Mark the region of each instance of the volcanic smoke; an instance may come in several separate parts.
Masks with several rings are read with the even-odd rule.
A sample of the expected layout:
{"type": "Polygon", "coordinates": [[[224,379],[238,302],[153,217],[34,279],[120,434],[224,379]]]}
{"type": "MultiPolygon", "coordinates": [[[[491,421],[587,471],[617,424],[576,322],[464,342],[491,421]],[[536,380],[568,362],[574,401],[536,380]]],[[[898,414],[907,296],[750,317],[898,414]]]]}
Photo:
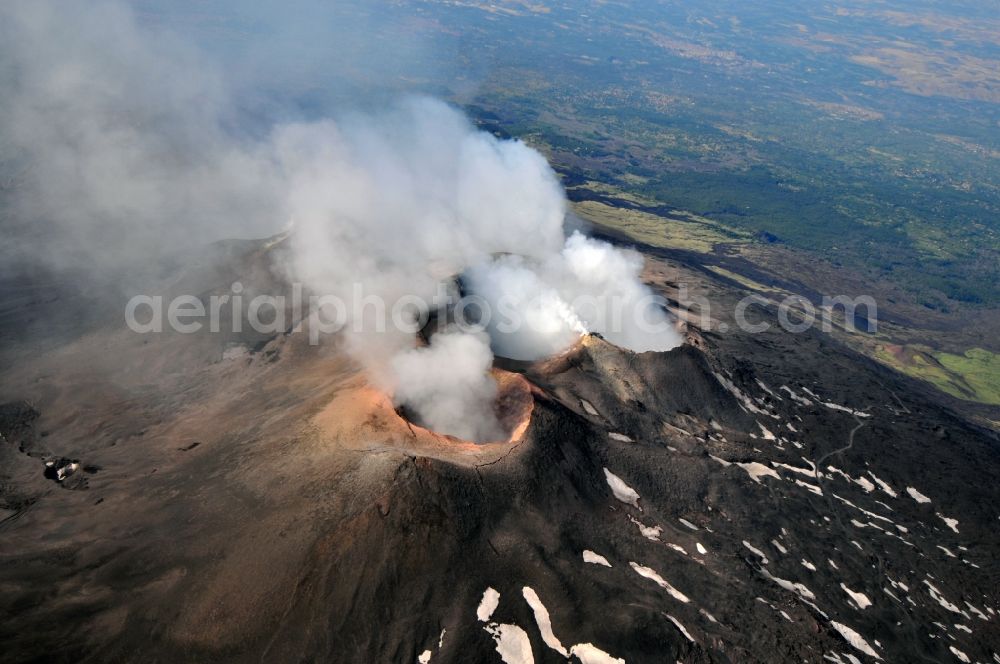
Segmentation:
{"type": "Polygon", "coordinates": [[[390,329],[376,334],[364,320],[360,332],[349,332],[348,347],[382,385],[432,430],[475,440],[495,439],[499,430],[492,408],[496,388],[488,372],[494,352],[512,359],[534,360],[563,351],[587,332],[599,332],[611,342],[636,351],[665,351],[681,343],[663,310],[653,304],[651,291],[639,280],[642,257],[577,233],[565,238],[566,198],[555,173],[539,153],[517,140],[500,140],[475,128],[459,110],[433,99],[415,98],[377,115],[351,116],[335,124],[329,122],[280,128],[275,135],[276,152],[288,183],[289,213],[295,220],[295,275],[318,292],[349,295],[344,286],[362,280],[366,293],[391,301],[406,294],[430,301],[445,276],[460,275],[465,290],[484,301],[493,315],[485,327],[489,336],[452,328],[431,337],[428,348],[419,347],[413,334],[390,329]]]}
{"type": "Polygon", "coordinates": [[[610,341],[636,351],[667,350],[681,341],[639,278],[642,257],[576,233],[564,234],[567,202],[558,178],[543,156],[519,140],[500,140],[478,129],[456,108],[428,97],[407,98],[376,113],[342,113],[330,120],[276,124],[266,132],[233,132],[233,120],[242,110],[215,64],[187,43],[139,25],[125,3],[102,0],[92,4],[40,1],[6,3],[0,13],[3,98],[0,102],[0,139],[24,166],[10,208],[32,224],[13,228],[4,256],[82,271],[114,273],[116,283],[130,269],[153,264],[217,238],[271,235],[293,220],[292,251],[286,274],[316,292],[351,302],[360,283],[366,300],[361,320],[351,321],[337,337],[377,384],[431,429],[473,440],[494,440],[501,432],[492,408],[497,389],[489,372],[494,352],[509,358],[532,360],[563,351],[586,332],[599,332],[610,341]],[[443,284],[454,287],[457,282],[500,315],[485,322],[485,333],[454,328],[435,334],[426,346],[413,331],[378,326],[378,302],[391,303],[404,297],[430,301],[443,284]],[[119,37],[111,42],[100,38],[110,30],[119,37]]]}

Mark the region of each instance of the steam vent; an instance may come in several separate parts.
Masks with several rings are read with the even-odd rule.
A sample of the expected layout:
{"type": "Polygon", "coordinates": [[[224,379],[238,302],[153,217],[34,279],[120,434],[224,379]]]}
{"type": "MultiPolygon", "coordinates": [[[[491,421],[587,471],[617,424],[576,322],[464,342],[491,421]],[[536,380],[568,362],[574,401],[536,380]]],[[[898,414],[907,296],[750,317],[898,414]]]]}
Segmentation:
{"type": "MultiPolygon", "coordinates": [[[[490,373],[497,386],[496,398],[493,404],[493,412],[500,425],[503,436],[502,440],[490,441],[460,441],[455,438],[456,442],[501,442],[516,443],[522,439],[530,423],[533,406],[532,386],[521,374],[494,367],[490,373]]],[[[397,413],[415,433],[418,429],[433,434],[434,432],[426,430],[418,419],[404,406],[395,408],[397,413]]]]}

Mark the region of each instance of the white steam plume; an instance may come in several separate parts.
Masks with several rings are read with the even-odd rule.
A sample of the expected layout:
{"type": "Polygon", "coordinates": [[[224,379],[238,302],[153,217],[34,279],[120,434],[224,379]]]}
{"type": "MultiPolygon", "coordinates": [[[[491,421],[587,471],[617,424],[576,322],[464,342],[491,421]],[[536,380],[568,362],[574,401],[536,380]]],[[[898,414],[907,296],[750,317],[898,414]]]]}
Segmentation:
{"type": "Polygon", "coordinates": [[[494,314],[487,324],[497,354],[514,359],[535,360],[563,350],[584,332],[597,332],[613,343],[637,352],[670,350],[682,342],[666,312],[654,302],[652,291],[639,280],[643,263],[642,256],[574,232],[565,242],[562,250],[535,261],[516,256],[501,256],[474,266],[463,274],[468,290],[485,300],[494,314]]]}
{"type": "Polygon", "coordinates": [[[592,332],[598,332],[614,344],[639,352],[671,350],[682,342],[666,312],[654,302],[652,291],[640,279],[644,259],[637,252],[620,250],[606,243],[574,233],[567,241],[554,268],[558,273],[551,278],[558,284],[563,297],[572,304],[576,314],[592,332]]]}
{"type": "Polygon", "coordinates": [[[389,325],[378,330],[380,302],[388,306],[407,295],[430,302],[441,284],[473,265],[488,261],[494,251],[545,259],[558,253],[563,244],[564,196],[553,171],[541,155],[518,141],[502,141],[475,129],[461,113],[440,101],[413,98],[377,115],[350,115],[339,121],[293,125],[276,129],[273,140],[277,162],[288,184],[288,211],[295,224],[293,276],[307,283],[312,290],[350,300],[357,297],[356,284],[360,283],[369,302],[361,319],[350,319],[341,334],[349,351],[366,367],[373,380],[416,415],[419,421],[438,431],[475,440],[502,439],[493,408],[496,385],[488,371],[493,357],[485,337],[452,331],[433,336],[429,349],[415,349],[415,334],[389,325]]]}
{"type": "Polygon", "coordinates": [[[558,353],[574,343],[587,329],[563,298],[559,291],[544,279],[531,262],[520,256],[508,255],[475,265],[463,274],[463,282],[470,292],[484,299],[493,315],[484,323],[493,341],[493,348],[500,356],[521,360],[534,360],[558,353]]]}
{"type": "Polygon", "coordinates": [[[479,334],[448,330],[433,335],[429,346],[402,352],[393,358],[392,367],[397,380],[396,399],[419,414],[422,421],[431,429],[470,440],[499,440],[505,436],[493,408],[497,391],[495,381],[483,379],[491,369],[493,358],[488,337],[483,333],[479,334]]]}
{"type": "Polygon", "coordinates": [[[346,293],[355,281],[364,281],[366,292],[392,298],[405,293],[430,298],[441,280],[500,251],[542,258],[561,249],[565,201],[555,175],[541,155],[518,141],[501,141],[475,129],[459,111],[438,101],[416,97],[377,115],[349,115],[336,123],[297,124],[276,129],[273,142],[281,169],[287,179],[288,210],[295,223],[296,274],[322,293],[346,293]]]}
{"type": "MultiPolygon", "coordinates": [[[[276,154],[289,183],[290,212],[295,221],[296,275],[317,291],[351,298],[354,283],[363,282],[365,294],[390,303],[407,294],[430,300],[441,281],[461,272],[467,289],[485,300],[493,314],[487,326],[495,351],[508,358],[533,360],[562,351],[589,330],[636,351],[667,350],[681,342],[665,313],[650,302],[652,293],[639,279],[642,257],[577,234],[564,238],[565,197],[554,173],[540,154],[518,141],[502,141],[477,129],[456,109],[431,99],[412,99],[376,116],[350,116],[337,123],[293,125],[275,133],[276,154]]],[[[470,419],[483,419],[477,440],[496,431],[484,408],[470,408],[471,397],[493,393],[492,380],[485,371],[479,373],[483,385],[470,385],[469,366],[479,366],[481,344],[455,342],[455,331],[448,340],[432,341],[432,352],[413,352],[414,334],[388,328],[376,334],[370,320],[344,331],[349,347],[380,383],[432,427],[445,433],[468,432],[470,419]],[[450,395],[440,372],[454,372],[450,395]],[[430,378],[415,382],[418,365],[430,378]],[[453,354],[450,362],[437,366],[446,351],[453,354]]]]}
{"type": "Polygon", "coordinates": [[[503,141],[478,130],[455,108],[427,98],[411,98],[373,115],[341,114],[337,120],[277,125],[256,138],[230,130],[241,111],[226,90],[224,72],[176,37],[139,26],[125,4],[107,0],[8,0],[0,5],[0,142],[16,175],[1,174],[5,252],[50,265],[76,267],[96,273],[136,265],[222,237],[267,235],[294,220],[292,278],[304,281],[313,292],[354,300],[359,284],[370,301],[342,335],[346,347],[377,382],[434,429],[479,441],[501,436],[491,405],[497,389],[488,371],[492,357],[484,336],[452,330],[433,336],[429,348],[420,348],[413,331],[377,327],[379,301],[388,308],[403,295],[430,300],[440,284],[461,273],[471,291],[525,319],[525,325],[508,330],[491,326],[492,344],[504,355],[533,359],[561,351],[588,329],[635,350],[665,350],[680,342],[669,327],[653,334],[634,322],[637,310],[667,322],[665,315],[642,301],[651,293],[639,280],[641,257],[577,235],[564,238],[565,196],[556,176],[540,153],[517,141],[503,141]],[[611,301],[623,304],[619,323],[611,301]]]}

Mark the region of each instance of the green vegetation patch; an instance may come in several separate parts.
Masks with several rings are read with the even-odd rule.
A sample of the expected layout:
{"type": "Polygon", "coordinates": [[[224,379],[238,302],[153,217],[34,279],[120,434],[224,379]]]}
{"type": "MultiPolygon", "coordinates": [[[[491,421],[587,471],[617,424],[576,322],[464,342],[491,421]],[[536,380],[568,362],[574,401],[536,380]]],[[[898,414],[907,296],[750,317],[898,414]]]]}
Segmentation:
{"type": "Polygon", "coordinates": [[[656,247],[683,249],[703,253],[710,253],[718,243],[736,243],[749,241],[745,236],[727,231],[711,224],[697,221],[692,217],[684,220],[665,217],[637,210],[614,207],[598,201],[582,201],[573,204],[574,211],[582,218],[597,225],[616,230],[638,242],[656,247]]]}
{"type": "Polygon", "coordinates": [[[961,399],[1000,406],[1000,355],[981,348],[973,348],[960,355],[937,351],[917,346],[899,346],[888,345],[876,347],[875,355],[876,359],[908,375],[928,382],[948,394],[961,399]]]}
{"type": "Polygon", "coordinates": [[[961,376],[975,391],[979,400],[985,403],[1000,404],[1000,355],[984,349],[975,348],[969,350],[963,355],[956,355],[945,353],[936,353],[935,355],[939,362],[950,371],[961,376]]]}

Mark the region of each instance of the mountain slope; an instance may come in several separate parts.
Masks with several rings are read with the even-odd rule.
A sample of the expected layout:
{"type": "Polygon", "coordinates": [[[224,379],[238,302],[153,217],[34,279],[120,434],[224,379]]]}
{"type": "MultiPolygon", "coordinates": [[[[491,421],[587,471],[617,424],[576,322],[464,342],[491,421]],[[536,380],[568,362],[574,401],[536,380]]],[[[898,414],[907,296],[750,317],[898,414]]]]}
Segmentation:
{"type": "MultiPolygon", "coordinates": [[[[531,400],[530,421],[507,442],[477,445],[437,435],[406,422],[334,344],[310,346],[302,334],[136,335],[107,327],[38,357],[26,357],[3,377],[0,458],[0,635],[4,661],[164,660],[412,662],[518,661],[529,647],[534,661],[656,661],[710,662],[841,661],[989,661],[1000,649],[996,514],[1000,469],[996,438],[927,401],[894,374],[818,333],[715,334],[691,329],[689,343],[668,353],[632,354],[593,336],[549,361],[503,367],[531,400]],[[77,462],[77,471],[60,481],[45,477],[45,461],[77,462]]],[[[268,266],[281,247],[242,244],[174,283],[202,294],[224,290],[237,276],[249,287],[280,287],[268,266]]],[[[674,272],[666,284],[695,279],[724,303],[737,295],[678,266],[651,262],[651,268],[674,272]]]]}

